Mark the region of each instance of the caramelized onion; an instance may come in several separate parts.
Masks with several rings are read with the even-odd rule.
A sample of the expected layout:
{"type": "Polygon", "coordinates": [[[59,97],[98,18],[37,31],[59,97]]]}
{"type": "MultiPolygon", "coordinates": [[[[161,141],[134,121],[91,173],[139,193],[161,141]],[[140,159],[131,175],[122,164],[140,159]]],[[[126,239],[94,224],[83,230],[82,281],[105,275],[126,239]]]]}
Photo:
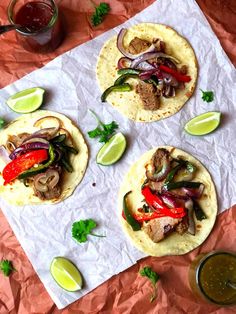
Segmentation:
{"type": "Polygon", "coordinates": [[[6,148],[9,153],[13,152],[16,148],[15,144],[11,141],[8,140],[6,143],[6,148]]]}
{"type": "Polygon", "coordinates": [[[32,137],[28,139],[27,138],[24,142],[23,140],[23,144],[36,142],[40,143],[49,144],[49,143],[45,138],[37,137],[32,137]]]}
{"type": "Polygon", "coordinates": [[[47,120],[54,120],[54,123],[56,120],[57,126],[56,126],[59,130],[59,126],[60,127],[62,123],[60,119],[54,116],[46,116],[44,117],[43,117],[39,119],[35,122],[33,126],[36,127],[40,127],[44,121],[45,122],[47,120]]]}
{"type": "Polygon", "coordinates": [[[33,126],[36,127],[41,127],[42,125],[45,121],[52,122],[56,122],[56,126],[48,128],[43,128],[40,130],[35,132],[33,135],[37,135],[40,137],[45,137],[48,139],[50,139],[56,135],[59,129],[62,125],[62,123],[60,119],[54,116],[46,116],[39,119],[35,122],[33,126]]]}
{"type": "Polygon", "coordinates": [[[35,189],[41,192],[46,192],[52,189],[56,186],[59,181],[59,174],[56,170],[52,169],[48,169],[45,173],[41,173],[39,174],[34,177],[34,185],[35,189]]]}

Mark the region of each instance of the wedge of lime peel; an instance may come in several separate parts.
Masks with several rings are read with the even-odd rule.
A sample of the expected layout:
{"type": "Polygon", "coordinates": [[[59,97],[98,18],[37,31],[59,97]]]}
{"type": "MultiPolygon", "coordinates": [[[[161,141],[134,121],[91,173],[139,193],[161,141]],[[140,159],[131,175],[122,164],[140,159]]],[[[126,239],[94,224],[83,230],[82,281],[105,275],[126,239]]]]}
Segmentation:
{"type": "Polygon", "coordinates": [[[36,110],[41,106],[43,101],[43,97],[45,90],[39,87],[33,87],[35,88],[26,89],[15,94],[11,96],[7,99],[6,104],[14,111],[18,113],[28,113],[32,112],[36,110]]]}
{"type": "Polygon", "coordinates": [[[108,142],[103,145],[99,151],[96,158],[96,162],[101,165],[107,166],[113,164],[119,160],[123,154],[126,148],[126,140],[123,134],[119,132],[111,137],[108,142]]]}
{"type": "Polygon", "coordinates": [[[83,282],[82,277],[79,271],[75,265],[68,259],[64,257],[55,257],[52,261],[50,268],[50,272],[52,276],[58,285],[65,290],[72,292],[78,291],[82,288],[83,282]]]}
{"type": "Polygon", "coordinates": [[[221,113],[216,111],[210,111],[212,112],[207,112],[197,116],[192,119],[185,124],[184,129],[186,132],[192,135],[202,136],[210,133],[217,129],[220,123],[221,117],[221,113]]]}

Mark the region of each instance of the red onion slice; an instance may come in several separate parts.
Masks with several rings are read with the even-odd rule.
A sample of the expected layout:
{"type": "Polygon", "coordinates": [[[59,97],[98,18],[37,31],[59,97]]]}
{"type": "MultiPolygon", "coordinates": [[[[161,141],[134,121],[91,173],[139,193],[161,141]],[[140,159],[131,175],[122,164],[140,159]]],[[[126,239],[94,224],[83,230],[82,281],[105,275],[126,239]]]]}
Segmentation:
{"type": "Polygon", "coordinates": [[[126,57],[122,57],[118,60],[117,67],[118,69],[129,68],[131,63],[131,59],[130,59],[126,57]]]}
{"type": "Polygon", "coordinates": [[[185,208],[187,209],[188,217],[188,230],[187,230],[190,234],[195,235],[195,223],[193,215],[193,201],[190,199],[188,199],[185,203],[185,208]]]}
{"type": "MultiPolygon", "coordinates": [[[[140,54],[135,54],[135,55],[130,53],[126,51],[123,45],[123,40],[125,35],[128,29],[122,28],[119,33],[117,37],[117,47],[120,52],[126,57],[133,60],[140,56],[144,54],[144,52],[138,53],[140,54]]],[[[152,44],[145,52],[145,53],[150,52],[152,52],[156,50],[156,48],[154,44],[152,44]]]]}
{"type": "Polygon", "coordinates": [[[153,65],[148,62],[144,61],[145,62],[141,62],[137,67],[137,69],[147,71],[152,70],[157,68],[157,66],[153,65]]]}
{"type": "Polygon", "coordinates": [[[167,58],[172,60],[176,62],[177,63],[179,63],[179,61],[175,58],[171,56],[161,52],[146,52],[136,58],[131,62],[131,68],[135,68],[142,62],[146,61],[150,59],[162,57],[163,58],[167,58]]]}
{"type": "Polygon", "coordinates": [[[160,196],[162,200],[165,204],[166,205],[171,208],[177,208],[178,206],[177,202],[174,198],[167,194],[161,194],[160,196]]]}
{"type": "Polygon", "coordinates": [[[205,184],[200,184],[199,188],[193,189],[195,188],[182,188],[182,189],[186,194],[188,196],[194,198],[200,198],[203,192],[205,186],[203,185],[205,184]]]}
{"type": "Polygon", "coordinates": [[[20,146],[13,151],[9,156],[10,159],[13,160],[17,158],[18,156],[23,154],[27,152],[32,150],[43,149],[47,149],[49,148],[49,144],[42,143],[38,142],[35,142],[31,143],[27,143],[20,146]]]}

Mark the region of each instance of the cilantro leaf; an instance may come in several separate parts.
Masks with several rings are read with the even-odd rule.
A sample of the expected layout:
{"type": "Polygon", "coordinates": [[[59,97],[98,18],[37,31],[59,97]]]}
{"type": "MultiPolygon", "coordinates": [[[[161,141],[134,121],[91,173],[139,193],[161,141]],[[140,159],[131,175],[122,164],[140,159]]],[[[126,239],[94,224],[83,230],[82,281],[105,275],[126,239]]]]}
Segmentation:
{"type": "Polygon", "coordinates": [[[151,267],[145,266],[144,268],[139,271],[139,272],[141,276],[146,277],[150,280],[153,286],[154,291],[150,298],[150,302],[151,302],[156,298],[157,294],[157,289],[156,284],[160,277],[156,272],[151,269],[151,267]]]}
{"type": "Polygon", "coordinates": [[[91,17],[91,21],[93,26],[97,26],[97,25],[101,24],[104,19],[105,15],[107,15],[110,10],[110,7],[108,3],[102,2],[97,6],[95,6],[95,11],[91,17]]]}
{"type": "Polygon", "coordinates": [[[0,261],[0,271],[2,271],[5,276],[9,276],[11,273],[11,272],[15,270],[13,266],[11,261],[7,260],[4,260],[0,261]]]}
{"type": "Polygon", "coordinates": [[[96,223],[93,219],[89,219],[85,220],[80,220],[76,222],[73,223],[72,228],[72,237],[77,241],[80,243],[83,243],[87,241],[88,240],[87,237],[89,234],[93,236],[102,237],[106,237],[103,235],[98,235],[91,232],[92,229],[96,228],[97,224],[96,223]]]}
{"type": "Polygon", "coordinates": [[[3,118],[0,118],[0,129],[3,128],[3,127],[5,123],[5,122],[3,118]]]}
{"type": "Polygon", "coordinates": [[[201,89],[200,89],[202,93],[202,97],[203,101],[209,102],[208,103],[213,101],[214,99],[214,95],[213,91],[204,91],[201,89]]]}
{"type": "Polygon", "coordinates": [[[97,116],[92,110],[90,110],[96,119],[98,123],[98,125],[95,129],[88,132],[87,132],[90,138],[100,137],[99,142],[103,142],[106,143],[114,133],[117,128],[118,128],[118,124],[114,121],[110,122],[112,123],[106,124],[102,123],[100,119],[97,116]]]}

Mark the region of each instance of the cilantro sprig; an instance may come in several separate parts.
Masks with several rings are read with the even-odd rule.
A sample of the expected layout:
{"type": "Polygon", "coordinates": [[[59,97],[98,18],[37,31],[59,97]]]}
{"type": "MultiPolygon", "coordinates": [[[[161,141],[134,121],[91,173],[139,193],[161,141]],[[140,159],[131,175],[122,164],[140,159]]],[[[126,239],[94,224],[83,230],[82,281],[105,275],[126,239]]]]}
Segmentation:
{"type": "Polygon", "coordinates": [[[214,95],[213,91],[204,91],[201,89],[200,89],[202,93],[202,97],[203,101],[209,102],[208,103],[213,101],[214,99],[214,95]]]}
{"type": "Polygon", "coordinates": [[[5,124],[5,120],[2,118],[0,118],[0,129],[3,128],[4,124],[5,124]]]}
{"type": "Polygon", "coordinates": [[[98,5],[99,6],[94,5],[95,7],[95,11],[91,17],[91,21],[93,26],[97,26],[97,25],[101,24],[104,19],[104,18],[108,13],[110,11],[110,7],[108,3],[102,2],[98,5]]]}
{"type": "Polygon", "coordinates": [[[145,266],[144,268],[139,271],[140,275],[144,277],[146,277],[151,281],[153,288],[153,293],[150,298],[150,302],[153,302],[157,295],[157,288],[156,284],[157,282],[160,278],[160,276],[148,266],[145,266]]]}
{"type": "Polygon", "coordinates": [[[73,223],[72,228],[72,237],[77,241],[80,243],[83,243],[87,241],[87,236],[90,235],[98,237],[105,237],[105,235],[97,235],[92,232],[91,233],[92,229],[96,228],[97,224],[96,223],[93,219],[88,219],[84,220],[80,220],[73,223]]]}
{"type": "Polygon", "coordinates": [[[11,261],[7,260],[4,260],[0,261],[0,271],[2,271],[5,276],[9,276],[12,272],[13,271],[15,270],[13,266],[11,261]]]}
{"type": "Polygon", "coordinates": [[[118,128],[118,124],[114,121],[108,124],[104,124],[92,110],[89,111],[94,115],[94,116],[98,123],[98,125],[95,129],[88,132],[87,132],[90,138],[100,137],[99,142],[103,142],[106,143],[114,133],[117,128],[118,128]]]}

